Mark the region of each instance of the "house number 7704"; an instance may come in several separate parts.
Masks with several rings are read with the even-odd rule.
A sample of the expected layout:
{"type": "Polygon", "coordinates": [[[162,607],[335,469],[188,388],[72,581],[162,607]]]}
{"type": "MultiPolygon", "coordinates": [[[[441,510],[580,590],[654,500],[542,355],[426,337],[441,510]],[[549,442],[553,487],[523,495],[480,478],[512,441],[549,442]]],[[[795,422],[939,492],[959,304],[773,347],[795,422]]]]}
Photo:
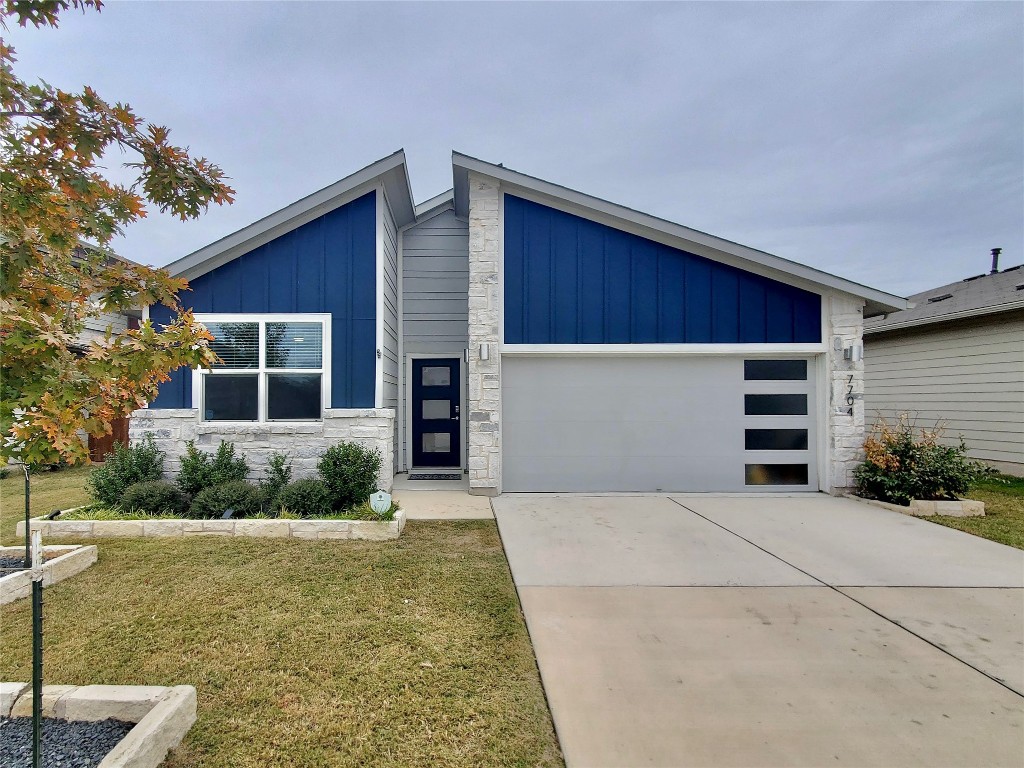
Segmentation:
{"type": "Polygon", "coordinates": [[[853,375],[848,375],[848,388],[846,400],[848,415],[852,416],[854,411],[853,404],[854,406],[855,401],[853,381],[854,377],[853,375]]]}

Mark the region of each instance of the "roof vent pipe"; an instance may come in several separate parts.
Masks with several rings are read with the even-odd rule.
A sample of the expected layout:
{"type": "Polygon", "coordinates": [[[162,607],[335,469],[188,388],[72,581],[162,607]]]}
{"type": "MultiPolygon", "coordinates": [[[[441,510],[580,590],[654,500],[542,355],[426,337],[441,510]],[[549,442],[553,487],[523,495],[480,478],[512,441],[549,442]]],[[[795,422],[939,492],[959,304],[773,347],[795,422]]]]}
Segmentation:
{"type": "Polygon", "coordinates": [[[998,263],[1002,248],[991,248],[992,261],[992,265],[991,269],[990,274],[995,274],[999,273],[999,267],[998,263]]]}

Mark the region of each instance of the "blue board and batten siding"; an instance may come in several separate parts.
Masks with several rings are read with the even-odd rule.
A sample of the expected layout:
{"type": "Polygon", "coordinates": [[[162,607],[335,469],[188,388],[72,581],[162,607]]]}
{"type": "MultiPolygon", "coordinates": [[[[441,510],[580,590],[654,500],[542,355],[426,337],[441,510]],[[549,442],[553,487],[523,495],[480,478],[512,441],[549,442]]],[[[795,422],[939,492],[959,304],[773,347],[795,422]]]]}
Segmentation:
{"type": "MultiPolygon", "coordinates": [[[[376,349],[376,192],[370,192],[190,281],[191,290],[180,294],[181,303],[199,313],[330,313],[332,346],[331,408],[371,408],[375,406],[376,349]]],[[[152,408],[192,408],[191,375],[188,369],[180,369],[162,386],[152,408]]],[[[166,307],[153,306],[149,314],[154,323],[167,323],[172,315],[166,307]]]]}
{"type": "Polygon", "coordinates": [[[821,298],[816,294],[723,264],[506,193],[504,197],[504,342],[514,344],[729,343],[816,343],[821,341],[821,298]]]}

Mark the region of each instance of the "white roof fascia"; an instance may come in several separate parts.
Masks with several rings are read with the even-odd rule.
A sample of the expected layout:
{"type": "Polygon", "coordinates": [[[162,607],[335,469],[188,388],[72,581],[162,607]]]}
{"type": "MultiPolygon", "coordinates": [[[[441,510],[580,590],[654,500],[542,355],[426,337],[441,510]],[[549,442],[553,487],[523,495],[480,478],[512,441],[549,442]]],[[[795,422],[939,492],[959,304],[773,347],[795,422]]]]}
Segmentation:
{"type": "Polygon", "coordinates": [[[415,206],[415,214],[417,221],[430,214],[434,213],[434,209],[449,205],[454,205],[454,189],[449,189],[415,206]]]}
{"type": "Polygon", "coordinates": [[[865,325],[864,335],[874,335],[902,329],[912,328],[996,314],[1018,310],[1024,310],[1024,300],[969,309],[937,316],[932,316],[896,323],[874,326],[865,325]]]}
{"type": "Polygon", "coordinates": [[[663,242],[665,238],[651,237],[659,234],[713,251],[716,259],[728,263],[754,265],[798,279],[812,285],[842,292],[865,299],[867,316],[908,308],[907,300],[783,258],[717,237],[623,206],[468,156],[453,151],[456,213],[464,216],[468,211],[468,171],[476,172],[504,183],[551,199],[567,203],[591,214],[584,217],[599,220],[593,213],[608,217],[622,225],[634,225],[624,230],[663,242]]]}
{"type": "Polygon", "coordinates": [[[393,214],[398,225],[413,220],[415,216],[404,151],[400,150],[332,184],[291,204],[166,266],[172,276],[194,279],[361,196],[374,190],[379,179],[388,192],[393,214]]]}

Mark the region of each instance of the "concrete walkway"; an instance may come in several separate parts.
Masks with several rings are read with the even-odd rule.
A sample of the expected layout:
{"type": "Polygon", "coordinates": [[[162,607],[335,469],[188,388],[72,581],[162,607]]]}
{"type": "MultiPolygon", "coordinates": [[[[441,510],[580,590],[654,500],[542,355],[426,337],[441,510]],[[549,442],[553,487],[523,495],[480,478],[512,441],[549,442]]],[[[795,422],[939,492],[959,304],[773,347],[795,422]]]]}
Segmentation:
{"type": "Polygon", "coordinates": [[[562,747],[569,766],[1024,766],[1024,552],[854,501],[824,497],[556,497],[508,495],[493,500],[500,531],[519,592],[562,747]]]}
{"type": "Polygon", "coordinates": [[[392,496],[406,512],[408,520],[448,520],[493,519],[489,498],[480,496],[471,496],[464,490],[429,490],[395,489],[392,496]]]}

